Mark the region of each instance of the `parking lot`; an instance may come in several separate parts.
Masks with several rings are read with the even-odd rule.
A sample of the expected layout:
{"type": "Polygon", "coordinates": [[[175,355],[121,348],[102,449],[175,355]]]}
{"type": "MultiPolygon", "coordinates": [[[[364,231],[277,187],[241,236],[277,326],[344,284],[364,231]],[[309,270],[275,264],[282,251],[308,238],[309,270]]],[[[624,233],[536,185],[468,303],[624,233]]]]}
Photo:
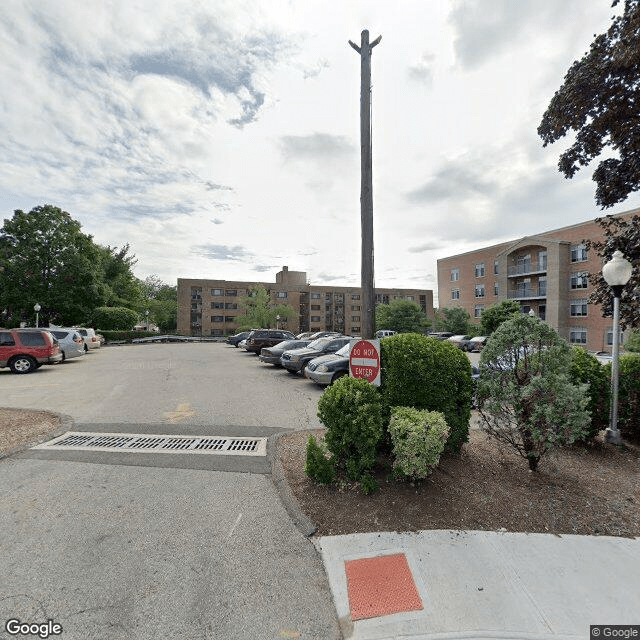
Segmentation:
{"type": "Polygon", "coordinates": [[[256,356],[222,343],[170,344],[122,345],[91,350],[85,356],[55,365],[46,365],[27,375],[14,375],[7,369],[0,370],[0,386],[5,407],[51,410],[70,416],[79,424],[102,423],[108,424],[151,423],[183,424],[209,426],[267,427],[280,430],[317,428],[319,424],[316,415],[318,399],[323,389],[300,377],[294,377],[283,370],[261,363],[256,356]]]}

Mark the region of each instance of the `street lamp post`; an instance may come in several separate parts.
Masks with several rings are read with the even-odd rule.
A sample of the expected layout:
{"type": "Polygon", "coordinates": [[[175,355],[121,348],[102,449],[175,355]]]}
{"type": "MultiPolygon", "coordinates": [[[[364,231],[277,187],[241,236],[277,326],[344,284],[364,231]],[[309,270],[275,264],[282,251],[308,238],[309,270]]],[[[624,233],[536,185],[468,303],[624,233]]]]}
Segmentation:
{"type": "Polygon", "coordinates": [[[146,322],[146,331],[149,332],[149,310],[145,310],[146,322]]]}
{"type": "Polygon", "coordinates": [[[37,302],[34,306],[34,310],[36,313],[36,328],[40,327],[39,326],[39,312],[41,309],[41,307],[37,302]]]}
{"type": "Polygon", "coordinates": [[[616,444],[623,444],[618,426],[618,374],[619,352],[619,309],[622,290],[632,276],[632,264],[626,260],[620,251],[616,249],[611,260],[604,265],[602,269],[603,277],[612,290],[614,298],[613,313],[613,337],[612,360],[612,406],[610,420],[610,425],[605,434],[605,442],[616,444]]]}
{"type": "Polygon", "coordinates": [[[282,316],[278,315],[276,317],[276,328],[279,329],[279,325],[281,317],[282,316]]]}

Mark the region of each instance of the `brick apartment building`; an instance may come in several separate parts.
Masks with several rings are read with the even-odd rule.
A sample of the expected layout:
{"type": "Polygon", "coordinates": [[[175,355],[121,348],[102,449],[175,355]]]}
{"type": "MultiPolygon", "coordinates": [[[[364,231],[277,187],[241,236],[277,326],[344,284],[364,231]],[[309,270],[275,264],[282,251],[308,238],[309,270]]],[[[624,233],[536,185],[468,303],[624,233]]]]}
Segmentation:
{"type": "MultiPolygon", "coordinates": [[[[602,270],[601,258],[596,254],[585,249],[584,240],[603,239],[602,227],[591,221],[522,238],[512,241],[437,260],[439,307],[463,307],[477,322],[485,308],[506,299],[516,300],[525,314],[532,310],[541,318],[553,326],[559,334],[573,344],[580,345],[591,351],[612,351],[612,318],[602,318],[601,306],[589,304],[588,299],[593,287],[589,284],[587,274],[602,270]]],[[[631,218],[640,208],[619,214],[614,217],[631,218]]]]}
{"type": "MultiPolygon", "coordinates": [[[[291,271],[285,266],[276,275],[276,283],[216,280],[210,279],[178,279],[178,303],[177,326],[178,333],[185,335],[221,336],[236,333],[245,312],[240,300],[254,287],[262,286],[269,292],[271,303],[289,305],[299,314],[278,326],[296,333],[308,331],[335,330],[348,335],[358,335],[361,331],[362,303],[361,289],[356,287],[316,286],[308,283],[306,272],[291,271]]],[[[389,289],[375,288],[376,303],[388,303],[396,298],[416,301],[429,318],[433,319],[433,291],[420,289],[389,289]]]]}

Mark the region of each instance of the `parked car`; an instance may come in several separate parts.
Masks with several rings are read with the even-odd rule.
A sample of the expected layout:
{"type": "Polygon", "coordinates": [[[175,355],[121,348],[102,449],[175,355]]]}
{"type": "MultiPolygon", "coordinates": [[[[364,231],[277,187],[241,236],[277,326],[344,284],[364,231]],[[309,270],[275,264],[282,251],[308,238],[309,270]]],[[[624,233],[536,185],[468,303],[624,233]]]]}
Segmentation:
{"type": "Polygon", "coordinates": [[[85,352],[91,349],[99,348],[101,345],[100,341],[97,336],[95,330],[91,328],[79,327],[73,327],[82,337],[84,341],[85,347],[85,352]]]}
{"type": "Polygon", "coordinates": [[[96,336],[97,337],[99,341],[101,346],[102,346],[105,344],[106,340],[104,336],[104,335],[97,333],[96,336]]]}
{"type": "Polygon", "coordinates": [[[298,373],[303,370],[309,361],[318,356],[330,353],[334,353],[345,345],[349,343],[352,338],[344,336],[338,337],[332,336],[315,339],[305,347],[284,352],[280,359],[282,366],[292,373],[298,373]]]}
{"type": "Polygon", "coordinates": [[[295,338],[298,340],[304,340],[310,338],[313,334],[315,332],[305,332],[303,333],[297,334],[295,338]]]}
{"type": "Polygon", "coordinates": [[[428,337],[432,337],[439,340],[445,340],[450,337],[454,335],[452,332],[434,332],[428,334],[428,337]]]}
{"type": "Polygon", "coordinates": [[[375,337],[378,338],[388,337],[396,334],[396,331],[390,330],[379,330],[375,332],[375,337]]]}
{"type": "Polygon", "coordinates": [[[52,364],[62,361],[63,355],[57,339],[50,331],[43,329],[0,329],[0,368],[9,367],[13,373],[20,374],[30,373],[44,364],[52,364]]]}
{"type": "Polygon", "coordinates": [[[281,368],[280,358],[285,351],[301,348],[306,346],[312,341],[304,339],[302,340],[296,339],[294,340],[285,340],[271,347],[262,349],[259,356],[260,361],[271,364],[281,368]]]}
{"type": "Polygon", "coordinates": [[[234,346],[238,348],[240,342],[249,336],[250,331],[243,331],[232,336],[226,337],[226,343],[234,346]]]}
{"type": "Polygon", "coordinates": [[[262,348],[267,348],[275,345],[282,341],[295,339],[294,334],[289,331],[269,329],[259,329],[251,332],[247,339],[245,350],[258,354],[259,354],[262,348]]]}
{"type": "Polygon", "coordinates": [[[456,347],[462,348],[462,343],[465,342],[472,337],[468,335],[453,335],[445,339],[456,347]]]}
{"type": "Polygon", "coordinates": [[[341,348],[337,352],[319,356],[309,361],[304,370],[304,375],[314,382],[321,385],[330,385],[342,376],[349,375],[349,359],[351,344],[348,343],[341,348]]]}
{"type": "Polygon", "coordinates": [[[58,340],[63,357],[63,361],[76,357],[82,356],[85,354],[84,341],[81,335],[76,330],[60,328],[53,329],[49,328],[50,331],[58,340]]]}
{"type": "Polygon", "coordinates": [[[460,346],[464,351],[473,352],[478,352],[482,350],[488,339],[488,337],[484,336],[477,336],[463,342],[460,346]]]}

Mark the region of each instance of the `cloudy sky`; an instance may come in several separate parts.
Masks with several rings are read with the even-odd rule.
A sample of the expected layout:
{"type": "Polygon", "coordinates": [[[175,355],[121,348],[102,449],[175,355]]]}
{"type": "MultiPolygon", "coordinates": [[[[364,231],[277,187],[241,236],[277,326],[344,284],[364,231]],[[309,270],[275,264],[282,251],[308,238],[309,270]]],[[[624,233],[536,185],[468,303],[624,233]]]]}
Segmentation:
{"type": "MultiPolygon", "coordinates": [[[[182,277],[272,281],[281,266],[306,271],[313,284],[358,285],[360,257],[359,55],[347,44],[367,28],[372,39],[383,36],[372,58],[372,110],[376,286],[435,288],[437,258],[597,217],[590,166],[569,182],[557,172],[557,158],[567,144],[560,142],[544,150],[535,129],[570,64],[587,50],[594,34],[607,30],[613,11],[610,0],[216,0],[3,0],[0,20],[0,219],[48,202],[66,210],[102,245],[121,246],[128,242],[139,259],[135,271],[140,278],[154,273],[170,284],[182,277]]],[[[610,213],[640,206],[636,195],[610,213]]]]}

